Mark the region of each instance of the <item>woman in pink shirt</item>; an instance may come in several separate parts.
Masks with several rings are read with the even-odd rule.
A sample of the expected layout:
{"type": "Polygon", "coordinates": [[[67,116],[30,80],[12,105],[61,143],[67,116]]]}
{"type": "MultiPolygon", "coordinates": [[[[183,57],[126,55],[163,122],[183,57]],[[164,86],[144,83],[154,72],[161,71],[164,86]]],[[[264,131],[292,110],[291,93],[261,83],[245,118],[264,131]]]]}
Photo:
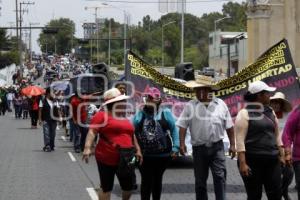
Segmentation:
{"type": "Polygon", "coordinates": [[[283,143],[285,150],[285,157],[286,163],[288,166],[292,166],[293,164],[295,175],[298,195],[298,199],[300,199],[300,187],[299,189],[300,181],[300,105],[292,111],[289,116],[286,122],[283,133],[282,138],[283,143]]]}

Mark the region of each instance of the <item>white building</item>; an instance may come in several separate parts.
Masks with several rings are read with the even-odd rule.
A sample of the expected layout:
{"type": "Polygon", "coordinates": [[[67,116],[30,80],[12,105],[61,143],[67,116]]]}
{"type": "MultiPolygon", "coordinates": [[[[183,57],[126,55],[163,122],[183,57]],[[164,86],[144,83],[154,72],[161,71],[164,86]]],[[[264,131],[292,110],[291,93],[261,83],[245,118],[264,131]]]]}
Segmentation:
{"type": "Polygon", "coordinates": [[[221,32],[219,29],[218,31],[209,33],[209,67],[214,68],[217,73],[229,74],[228,66],[230,62],[230,76],[237,72],[243,68],[247,65],[247,39],[248,37],[246,32],[221,32]],[[228,55],[228,50],[230,52],[228,55]]]}

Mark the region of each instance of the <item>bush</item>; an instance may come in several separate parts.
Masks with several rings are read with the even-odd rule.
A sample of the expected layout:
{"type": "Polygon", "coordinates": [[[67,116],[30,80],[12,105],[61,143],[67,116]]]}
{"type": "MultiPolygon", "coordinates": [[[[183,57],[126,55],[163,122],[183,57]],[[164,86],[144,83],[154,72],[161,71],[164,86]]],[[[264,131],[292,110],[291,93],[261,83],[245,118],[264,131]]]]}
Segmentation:
{"type": "Polygon", "coordinates": [[[4,53],[0,53],[0,69],[1,69],[14,63],[17,64],[19,64],[19,55],[17,51],[9,51],[11,52],[4,53]]]}
{"type": "Polygon", "coordinates": [[[125,68],[124,65],[120,65],[122,66],[119,66],[118,65],[117,70],[121,71],[126,69],[125,68]]]}

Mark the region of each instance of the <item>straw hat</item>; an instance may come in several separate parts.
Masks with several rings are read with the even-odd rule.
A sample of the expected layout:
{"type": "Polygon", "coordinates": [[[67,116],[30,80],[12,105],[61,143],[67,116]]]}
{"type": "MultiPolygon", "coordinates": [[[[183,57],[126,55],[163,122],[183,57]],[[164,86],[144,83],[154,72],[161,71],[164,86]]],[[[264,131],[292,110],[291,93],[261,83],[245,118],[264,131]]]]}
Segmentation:
{"type": "Polygon", "coordinates": [[[125,100],[130,98],[130,96],[122,95],[120,91],[116,88],[113,88],[109,90],[104,93],[104,104],[103,102],[102,106],[106,106],[105,105],[120,101],[125,100]]]}
{"type": "Polygon", "coordinates": [[[276,92],[274,96],[270,97],[271,102],[273,100],[281,100],[283,103],[283,111],[286,112],[290,112],[292,110],[292,106],[290,102],[287,99],[286,101],[285,95],[281,92],[276,92]]]}
{"type": "Polygon", "coordinates": [[[196,78],[196,80],[189,81],[184,84],[186,87],[193,88],[209,87],[212,88],[214,90],[215,90],[219,89],[217,85],[214,84],[214,80],[213,78],[208,76],[198,75],[196,78]]]}

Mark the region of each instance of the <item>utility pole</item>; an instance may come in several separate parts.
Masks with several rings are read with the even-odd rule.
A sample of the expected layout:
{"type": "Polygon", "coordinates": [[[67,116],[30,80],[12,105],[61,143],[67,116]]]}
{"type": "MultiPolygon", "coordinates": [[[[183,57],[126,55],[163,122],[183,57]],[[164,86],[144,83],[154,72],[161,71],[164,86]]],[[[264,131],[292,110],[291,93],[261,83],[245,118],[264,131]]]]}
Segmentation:
{"type": "Polygon", "coordinates": [[[184,23],[185,18],[184,20],[185,10],[186,4],[185,0],[181,0],[182,2],[181,9],[182,7],[182,12],[181,27],[181,57],[180,62],[183,63],[184,63],[184,26],[185,28],[184,23]]]}
{"type": "Polygon", "coordinates": [[[30,62],[31,64],[32,62],[32,25],[39,25],[39,23],[29,23],[30,28],[29,37],[29,52],[30,56],[29,54],[30,62]]]}
{"type": "Polygon", "coordinates": [[[164,27],[176,22],[177,21],[171,21],[165,24],[162,24],[162,31],[161,35],[162,37],[161,41],[162,45],[161,50],[162,51],[161,58],[162,64],[161,62],[162,71],[164,67],[164,27]]]}
{"type": "Polygon", "coordinates": [[[109,21],[109,33],[108,38],[109,36],[108,52],[108,65],[110,68],[111,62],[111,18],[109,21]]]}
{"type": "Polygon", "coordinates": [[[124,14],[124,67],[126,66],[126,62],[127,48],[127,25],[126,27],[127,21],[127,14],[125,10],[123,10],[124,14]]]}
{"type": "Polygon", "coordinates": [[[18,26],[19,22],[18,23],[19,15],[18,4],[18,0],[15,0],[16,4],[16,35],[18,50],[19,48],[19,44],[20,46],[19,41],[19,30],[18,26]]]}
{"type": "MultiPolygon", "coordinates": [[[[93,49],[93,42],[94,41],[90,40],[90,63],[92,63],[93,49]]],[[[90,29],[91,29],[91,33],[89,39],[93,39],[91,37],[94,33],[94,26],[91,22],[90,29]]]]}
{"type": "Polygon", "coordinates": [[[97,59],[97,63],[99,63],[99,55],[98,57],[99,49],[99,24],[97,23],[98,13],[98,9],[99,11],[102,7],[97,6],[95,7],[85,7],[85,10],[90,9],[95,9],[95,16],[96,32],[96,48],[97,56],[96,54],[97,59]]]}
{"type": "Polygon", "coordinates": [[[99,23],[97,22],[98,14],[97,16],[99,7],[95,7],[95,16],[96,30],[97,30],[96,33],[97,34],[96,37],[97,39],[96,44],[96,48],[97,56],[96,54],[97,60],[97,65],[99,62],[99,23]]]}
{"type": "Polygon", "coordinates": [[[20,8],[19,10],[20,14],[19,18],[20,28],[19,26],[20,30],[19,46],[19,54],[20,64],[22,72],[23,72],[23,55],[22,40],[22,25],[23,17],[23,13],[26,11],[28,12],[28,10],[23,10],[22,7],[22,5],[33,5],[36,3],[32,2],[20,2],[20,8]]]}

